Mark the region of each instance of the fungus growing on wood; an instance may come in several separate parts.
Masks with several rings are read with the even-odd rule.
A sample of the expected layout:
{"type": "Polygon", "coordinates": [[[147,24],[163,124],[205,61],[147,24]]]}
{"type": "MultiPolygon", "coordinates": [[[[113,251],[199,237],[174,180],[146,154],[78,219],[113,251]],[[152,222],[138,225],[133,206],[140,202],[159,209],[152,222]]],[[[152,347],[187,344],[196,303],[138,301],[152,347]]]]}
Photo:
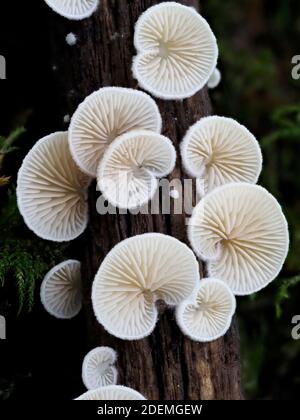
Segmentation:
{"type": "Polygon", "coordinates": [[[148,336],[153,330],[157,321],[157,314],[156,301],[163,300],[168,305],[177,305],[191,294],[199,279],[199,268],[198,263],[192,251],[183,243],[172,237],[157,233],[148,233],[127,239],[115,246],[106,256],[95,277],[92,290],[92,301],[95,314],[99,322],[109,333],[122,339],[135,340],[148,336]]]}
{"type": "Polygon", "coordinates": [[[97,169],[99,164],[108,145],[119,136],[133,130],[148,130],[153,132],[160,133],[162,124],[161,118],[158,107],[152,98],[148,95],[138,90],[116,87],[107,87],[99,90],[88,96],[78,108],[71,121],[69,132],[69,140],[71,152],[75,161],[84,172],[93,177],[97,177],[97,169]]]}
{"type": "Polygon", "coordinates": [[[90,17],[96,10],[99,4],[99,0],[45,0],[46,4],[55,12],[64,17],[71,20],[81,20],[90,17]]]}
{"type": "Polygon", "coordinates": [[[115,385],[117,382],[117,371],[114,365],[117,359],[117,354],[112,348],[108,347],[97,347],[89,352],[85,357],[83,362],[82,371],[82,378],[84,384],[88,390],[95,389],[105,386],[111,385],[115,385]]]}
{"type": "Polygon", "coordinates": [[[42,283],[40,293],[41,301],[47,312],[57,318],[64,319],[70,319],[76,316],[80,312],[82,305],[81,271],[81,262],[74,260],[67,260],[51,269],[46,275],[42,283]]]}
{"type": "Polygon", "coordinates": [[[216,187],[229,183],[236,182],[241,182],[256,183],[260,174],[262,167],[262,156],[259,144],[255,138],[247,128],[230,118],[215,116],[210,116],[201,119],[190,127],[181,144],[181,154],[184,167],[189,174],[200,179],[197,185],[197,190],[201,197],[211,191],[216,187]]]}
{"type": "Polygon", "coordinates": [[[175,2],[164,2],[150,8],[140,16],[136,24],[134,42],[137,54],[133,62],[133,74],[141,87],[155,96],[164,99],[182,99],[192,96],[205,85],[216,67],[218,55],[218,49],[215,37],[207,21],[194,9],[175,2]]]}
{"type": "Polygon", "coordinates": [[[57,132],[43,138],[36,143],[25,158],[19,171],[17,183],[17,192],[18,206],[26,224],[36,235],[44,239],[60,242],[75,239],[85,230],[88,220],[88,210],[87,197],[90,178],[83,174],[76,165],[71,156],[66,132],[57,132]]]}
{"type": "Polygon", "coordinates": [[[236,308],[236,303],[234,295],[226,283],[220,280],[211,278],[201,279],[197,289],[189,299],[183,302],[177,307],[176,314],[177,323],[184,334],[188,336],[194,341],[205,342],[216,340],[225,334],[229,328],[236,308]]]}
{"type": "Polygon", "coordinates": [[[117,207],[125,209],[134,209],[139,207],[151,200],[157,189],[158,185],[157,178],[163,177],[169,174],[174,168],[176,160],[176,151],[171,141],[167,138],[159,134],[147,131],[133,131],[117,138],[107,149],[100,163],[98,171],[98,186],[109,203],[117,207]]]}
{"type": "Polygon", "coordinates": [[[208,273],[210,277],[221,279],[226,282],[235,295],[247,295],[258,291],[266,286],[278,276],[288,252],[289,239],[287,222],[276,199],[262,187],[244,183],[234,183],[217,188],[202,199],[195,208],[189,223],[189,239],[193,249],[200,258],[208,261],[207,266],[208,273]]]}
{"type": "Polygon", "coordinates": [[[136,391],[130,388],[124,386],[118,385],[111,385],[107,386],[101,387],[97,389],[88,391],[75,399],[78,400],[97,400],[101,401],[122,400],[144,400],[146,399],[143,395],[136,391]]]}

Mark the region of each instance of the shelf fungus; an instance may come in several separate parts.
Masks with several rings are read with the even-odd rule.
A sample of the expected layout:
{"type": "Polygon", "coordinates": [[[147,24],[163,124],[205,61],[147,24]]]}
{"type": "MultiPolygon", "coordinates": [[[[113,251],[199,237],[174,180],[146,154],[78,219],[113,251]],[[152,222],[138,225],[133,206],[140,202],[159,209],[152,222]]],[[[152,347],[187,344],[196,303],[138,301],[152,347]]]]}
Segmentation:
{"type": "Polygon", "coordinates": [[[107,149],[100,163],[98,170],[98,187],[110,204],[116,207],[124,209],[136,209],[147,203],[154,195],[158,187],[158,179],[167,176],[174,168],[176,160],[176,151],[171,141],[167,138],[159,134],[147,131],[133,131],[117,138],[107,149]]]}
{"type": "Polygon", "coordinates": [[[67,133],[63,132],[56,132],[38,141],[25,158],[18,174],[17,189],[18,206],[26,224],[36,235],[44,239],[59,242],[72,240],[79,236],[86,228],[88,220],[88,207],[87,200],[90,178],[81,172],[71,157],[69,149],[67,133]]]}
{"type": "Polygon", "coordinates": [[[97,389],[88,391],[75,399],[78,400],[97,400],[102,401],[123,400],[144,400],[146,399],[143,395],[136,391],[130,388],[124,386],[118,385],[111,385],[107,386],[101,387],[97,389]]]}
{"type": "Polygon", "coordinates": [[[69,131],[69,141],[71,152],[75,161],[84,172],[93,177],[97,177],[97,169],[107,146],[119,136],[133,130],[147,130],[158,133],[161,133],[162,122],[159,110],[154,100],[148,95],[138,90],[116,87],[107,87],[99,90],[88,96],[78,108],[71,120],[69,131]]]}
{"type": "Polygon", "coordinates": [[[117,370],[114,365],[117,359],[117,354],[112,348],[108,347],[97,347],[89,352],[85,357],[83,362],[82,369],[82,378],[84,384],[88,390],[96,389],[100,387],[111,385],[115,385],[117,382],[117,370]]]}
{"type": "Polygon", "coordinates": [[[235,298],[230,288],[221,280],[211,278],[201,279],[198,287],[189,300],[181,303],[176,310],[176,319],[179,326],[183,333],[188,336],[194,341],[205,342],[216,340],[225,334],[229,328],[236,308],[236,303],[235,298]]]}
{"type": "Polygon", "coordinates": [[[76,316],[80,312],[82,305],[81,268],[80,262],[75,260],[67,260],[56,266],[47,273],[42,283],[40,292],[41,302],[48,313],[59,319],[70,319],[76,316]]]}
{"type": "Polygon", "coordinates": [[[141,87],[155,96],[164,99],[182,99],[193,96],[197,92],[207,83],[216,66],[218,57],[218,49],[215,37],[207,21],[194,9],[175,2],[163,2],[148,9],[138,19],[135,30],[134,42],[137,54],[133,61],[133,74],[141,87]]]}
{"type": "Polygon", "coordinates": [[[198,178],[197,187],[197,191],[201,197],[211,191],[216,187],[233,182],[239,182],[256,183],[260,174],[262,167],[262,156],[260,147],[255,137],[251,134],[247,128],[230,118],[215,116],[209,116],[201,119],[190,127],[181,144],[181,153],[183,164],[189,175],[198,178]]]}
{"type": "Polygon", "coordinates": [[[152,333],[157,321],[157,314],[156,301],[163,300],[168,305],[175,306],[188,297],[193,291],[199,279],[199,266],[194,254],[185,244],[172,237],[157,233],[149,233],[130,238],[123,241],[114,247],[105,258],[95,277],[92,290],[92,301],[95,314],[100,324],[111,334],[122,339],[133,340],[141,339],[152,333]]]}
{"type": "Polygon", "coordinates": [[[220,70],[217,68],[215,68],[208,81],[207,85],[209,89],[215,89],[220,84],[222,76],[220,70]]]}
{"type": "Polygon", "coordinates": [[[278,276],[287,255],[289,242],[288,227],[280,206],[275,198],[262,187],[244,183],[234,183],[219,187],[204,197],[196,206],[190,219],[188,233],[190,242],[197,255],[203,259],[208,261],[207,266],[208,273],[210,277],[221,279],[226,282],[235,295],[247,295],[258,291],[266,286],[278,276]]]}
{"type": "Polygon", "coordinates": [[[99,0],[45,0],[46,4],[55,12],[64,17],[70,20],[81,20],[90,17],[96,10],[99,4],[99,0]]]}

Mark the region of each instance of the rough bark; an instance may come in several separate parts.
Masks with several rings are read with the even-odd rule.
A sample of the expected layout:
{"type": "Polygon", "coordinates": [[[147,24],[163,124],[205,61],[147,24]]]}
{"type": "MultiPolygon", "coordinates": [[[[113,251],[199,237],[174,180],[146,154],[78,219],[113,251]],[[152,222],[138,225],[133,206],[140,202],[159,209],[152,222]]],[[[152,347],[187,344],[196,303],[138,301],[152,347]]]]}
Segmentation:
{"type": "MultiPolygon", "coordinates": [[[[240,376],[239,341],[237,328],[235,323],[225,337],[208,344],[195,343],[183,336],[176,325],[173,312],[163,306],[160,309],[160,318],[154,333],[148,338],[138,341],[122,341],[108,335],[96,321],[91,306],[91,286],[95,273],[106,255],[114,245],[124,239],[134,235],[152,231],[166,233],[186,242],[185,215],[140,215],[112,215],[100,216],[96,210],[96,200],[99,195],[93,183],[90,192],[90,224],[81,242],[85,295],[84,308],[86,317],[89,348],[96,345],[109,345],[118,351],[119,383],[135,388],[150,399],[168,399],[172,400],[189,399],[242,399],[240,376]]],[[[132,58],[135,53],[133,45],[134,24],[141,13],[158,1],[151,0],[101,0],[100,8],[92,18],[79,22],[71,22],[54,15],[51,22],[53,62],[62,101],[58,106],[66,113],[72,114],[80,102],[93,91],[103,86],[113,85],[137,88],[137,82],[132,78],[131,69],[132,58]],[[77,45],[71,47],[66,44],[65,37],[70,32],[74,32],[79,39],[77,45]]],[[[189,126],[201,117],[211,113],[211,106],[207,91],[204,89],[196,95],[184,101],[157,101],[163,118],[163,134],[171,138],[178,151],[180,141],[189,126]]],[[[171,177],[184,179],[185,175],[182,170],[179,152],[177,165],[171,177]]],[[[187,0],[181,2],[190,6],[198,7],[198,0],[187,0]]],[[[203,267],[200,263],[201,270],[203,275],[203,267]]]]}

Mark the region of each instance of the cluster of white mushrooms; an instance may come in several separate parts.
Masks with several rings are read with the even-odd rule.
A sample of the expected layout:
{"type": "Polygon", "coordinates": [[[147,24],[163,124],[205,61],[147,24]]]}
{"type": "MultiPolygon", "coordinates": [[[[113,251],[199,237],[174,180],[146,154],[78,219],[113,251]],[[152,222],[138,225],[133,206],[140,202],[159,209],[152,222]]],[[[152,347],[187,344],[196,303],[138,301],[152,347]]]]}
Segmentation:
{"type": "MultiPolygon", "coordinates": [[[[157,233],[150,233],[129,238],[116,245],[106,256],[95,277],[92,290],[92,305],[98,321],[110,334],[125,340],[137,340],[148,336],[154,330],[158,317],[156,302],[162,300],[176,311],[176,320],[182,332],[193,340],[201,342],[212,341],[224,335],[230,326],[236,307],[235,295],[247,295],[260,290],[276,278],[287,255],[289,238],[286,220],[276,199],[263,188],[256,185],[262,166],[262,154],[257,140],[244,126],[229,118],[214,116],[201,119],[188,130],[181,144],[181,157],[186,172],[197,180],[197,190],[200,199],[194,210],[188,226],[188,238],[193,250],[175,238],[157,233]],[[200,279],[198,263],[195,254],[207,263],[208,278],[200,279]]],[[[161,135],[162,122],[158,107],[152,98],[141,91],[117,87],[106,87],[88,96],[74,114],[67,133],[56,133],[39,140],[24,160],[18,175],[17,195],[19,208],[28,227],[42,238],[55,241],[68,241],[77,237],[84,231],[88,221],[88,189],[91,179],[95,177],[105,199],[115,207],[130,209],[137,208],[150,201],[158,187],[158,178],[165,177],[173,171],[176,159],[176,152],[171,140],[161,135]]],[[[133,74],[142,88],[154,96],[168,100],[184,99],[193,95],[206,85],[213,88],[220,82],[221,74],[217,69],[218,49],[215,37],[206,20],[193,9],[174,2],[167,2],[151,7],[141,16],[136,24],[134,42],[137,52],[133,60],[133,74]]],[[[46,310],[56,317],[65,319],[74,317],[82,306],[80,261],[68,260],[55,267],[46,275],[41,288],[41,300],[46,310]]],[[[145,399],[142,395],[131,389],[117,385],[116,354],[111,348],[101,347],[93,350],[84,359],[82,377],[88,391],[77,399],[145,399]]],[[[98,0],[45,0],[55,11],[70,19],[82,19],[91,15],[98,5],[98,0]]]]}

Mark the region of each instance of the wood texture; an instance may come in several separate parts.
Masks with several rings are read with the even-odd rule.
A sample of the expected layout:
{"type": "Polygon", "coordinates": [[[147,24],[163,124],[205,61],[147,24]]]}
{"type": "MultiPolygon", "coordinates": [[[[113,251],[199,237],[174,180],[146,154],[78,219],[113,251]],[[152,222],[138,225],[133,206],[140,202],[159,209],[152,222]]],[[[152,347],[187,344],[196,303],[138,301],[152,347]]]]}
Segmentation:
{"type": "MultiPolygon", "coordinates": [[[[118,351],[119,383],[132,387],[142,393],[149,399],[168,399],[172,400],[189,399],[242,399],[240,376],[239,341],[237,328],[235,324],[224,338],[208,344],[201,344],[193,342],[183,336],[176,325],[173,312],[161,305],[159,321],[153,335],[143,340],[130,342],[119,340],[107,334],[96,321],[91,306],[91,285],[95,274],[101,262],[112,247],[123,239],[139,234],[152,231],[165,233],[187,242],[186,234],[185,215],[181,214],[161,215],[110,215],[100,216],[96,210],[96,200],[99,195],[93,183],[90,192],[90,224],[81,242],[77,242],[82,250],[83,272],[85,295],[84,307],[86,318],[88,343],[87,350],[97,345],[109,345],[118,351]]],[[[61,103],[57,105],[66,113],[72,114],[80,102],[89,94],[100,87],[112,85],[137,88],[137,82],[132,78],[131,69],[132,58],[135,53],[133,42],[134,24],[141,13],[157,2],[152,0],[101,0],[100,8],[92,18],[79,22],[71,22],[52,14],[51,29],[54,70],[61,95],[61,103]],[[66,44],[65,37],[70,32],[74,32],[79,40],[72,48],[66,44]]],[[[177,102],[167,101],[157,101],[163,118],[163,134],[171,138],[179,153],[179,143],[188,127],[202,116],[209,115],[212,110],[207,90],[203,89],[200,93],[189,99],[177,102]]],[[[177,167],[172,174],[172,178],[185,178],[178,153],[177,167]]],[[[197,8],[198,2],[193,0],[180,2],[197,8]]]]}

